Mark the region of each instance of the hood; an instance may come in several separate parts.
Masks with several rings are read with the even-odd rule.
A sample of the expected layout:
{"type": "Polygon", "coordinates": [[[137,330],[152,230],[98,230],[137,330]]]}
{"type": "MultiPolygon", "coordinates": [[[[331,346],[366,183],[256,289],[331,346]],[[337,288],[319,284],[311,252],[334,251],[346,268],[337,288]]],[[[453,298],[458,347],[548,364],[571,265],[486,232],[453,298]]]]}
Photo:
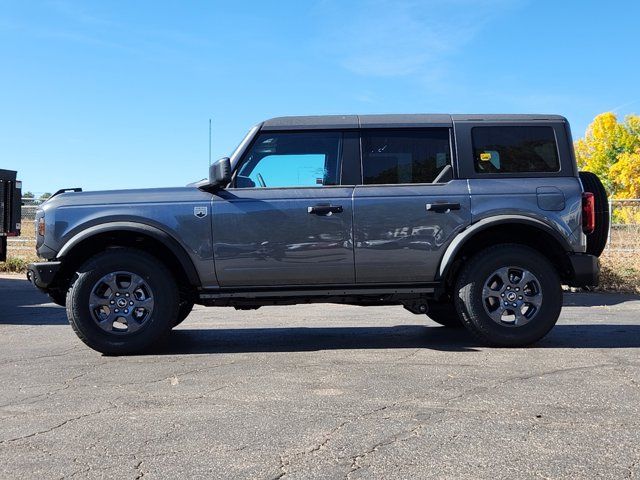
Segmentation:
{"type": "Polygon", "coordinates": [[[115,190],[60,193],[46,201],[42,206],[46,210],[53,208],[69,206],[100,205],[132,204],[151,203],[202,201],[204,199],[209,199],[211,195],[193,186],[188,186],[184,187],[157,188],[141,189],[115,190]]]}

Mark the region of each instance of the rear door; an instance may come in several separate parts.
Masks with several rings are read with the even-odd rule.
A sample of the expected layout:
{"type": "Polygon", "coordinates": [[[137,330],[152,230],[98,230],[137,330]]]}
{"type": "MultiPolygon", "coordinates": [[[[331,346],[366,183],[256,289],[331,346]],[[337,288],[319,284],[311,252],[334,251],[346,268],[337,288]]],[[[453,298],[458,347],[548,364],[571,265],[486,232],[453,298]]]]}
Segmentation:
{"type": "Polygon", "coordinates": [[[352,201],[353,185],[342,185],[344,157],[357,155],[357,134],[338,131],[317,131],[304,130],[291,132],[260,132],[237,166],[232,186],[215,194],[213,201],[213,231],[215,270],[220,286],[261,286],[351,284],[355,282],[352,229],[352,201]]]}
{"type": "Polygon", "coordinates": [[[362,164],[362,184],[355,187],[354,195],[354,223],[356,283],[409,283],[433,281],[441,258],[446,247],[456,234],[470,223],[470,200],[466,180],[455,179],[451,129],[447,127],[391,129],[382,128],[363,130],[361,134],[362,164]]]}

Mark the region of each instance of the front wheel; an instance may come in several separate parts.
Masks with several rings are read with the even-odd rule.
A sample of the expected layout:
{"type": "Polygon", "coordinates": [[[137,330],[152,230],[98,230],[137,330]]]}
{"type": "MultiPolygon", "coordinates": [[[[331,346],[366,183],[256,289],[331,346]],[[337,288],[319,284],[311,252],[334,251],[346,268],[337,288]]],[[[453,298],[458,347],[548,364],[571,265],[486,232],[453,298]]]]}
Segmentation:
{"type": "Polygon", "coordinates": [[[527,246],[511,244],[504,244],[491,247],[476,254],[466,265],[457,278],[455,306],[463,323],[473,334],[486,343],[497,346],[517,347],[531,344],[545,336],[556,323],[562,307],[562,294],[560,278],[550,261],[537,251],[527,246]]]}
{"type": "Polygon", "coordinates": [[[90,347],[102,353],[114,355],[140,353],[162,343],[176,320],[178,309],[178,289],[170,271],[154,257],[144,252],[133,249],[114,249],[96,255],[81,266],[68,294],[66,306],[69,320],[78,337],[90,347]]]}

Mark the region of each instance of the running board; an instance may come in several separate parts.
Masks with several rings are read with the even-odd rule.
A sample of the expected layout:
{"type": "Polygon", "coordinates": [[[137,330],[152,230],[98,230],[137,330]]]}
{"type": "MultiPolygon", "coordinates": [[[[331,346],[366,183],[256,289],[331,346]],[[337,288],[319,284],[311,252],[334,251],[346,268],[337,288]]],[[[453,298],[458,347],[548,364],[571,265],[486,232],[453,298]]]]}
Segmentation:
{"type": "Polygon", "coordinates": [[[359,287],[355,288],[351,287],[337,287],[333,286],[317,287],[310,288],[306,287],[290,287],[278,288],[270,287],[254,289],[244,288],[230,288],[208,289],[202,290],[199,294],[200,300],[271,298],[300,297],[370,296],[402,294],[433,294],[438,284],[423,284],[418,286],[385,286],[359,287]]]}

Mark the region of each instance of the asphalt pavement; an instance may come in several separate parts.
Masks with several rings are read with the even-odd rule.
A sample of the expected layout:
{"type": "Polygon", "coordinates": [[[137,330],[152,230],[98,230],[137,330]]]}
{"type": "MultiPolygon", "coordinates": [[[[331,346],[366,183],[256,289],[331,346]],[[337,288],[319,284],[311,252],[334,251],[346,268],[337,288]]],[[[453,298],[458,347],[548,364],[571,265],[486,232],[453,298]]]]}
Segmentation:
{"type": "Polygon", "coordinates": [[[354,307],[322,304],[287,307],[264,307],[255,311],[197,307],[186,321],[172,333],[170,346],[155,355],[109,358],[89,349],[74,336],[63,311],[18,276],[0,276],[0,478],[246,478],[265,479],[324,478],[328,479],[499,478],[631,478],[640,477],[640,297],[612,294],[566,294],[563,312],[556,328],[534,347],[519,349],[487,348],[476,343],[464,330],[449,330],[398,307],[354,307]]]}

